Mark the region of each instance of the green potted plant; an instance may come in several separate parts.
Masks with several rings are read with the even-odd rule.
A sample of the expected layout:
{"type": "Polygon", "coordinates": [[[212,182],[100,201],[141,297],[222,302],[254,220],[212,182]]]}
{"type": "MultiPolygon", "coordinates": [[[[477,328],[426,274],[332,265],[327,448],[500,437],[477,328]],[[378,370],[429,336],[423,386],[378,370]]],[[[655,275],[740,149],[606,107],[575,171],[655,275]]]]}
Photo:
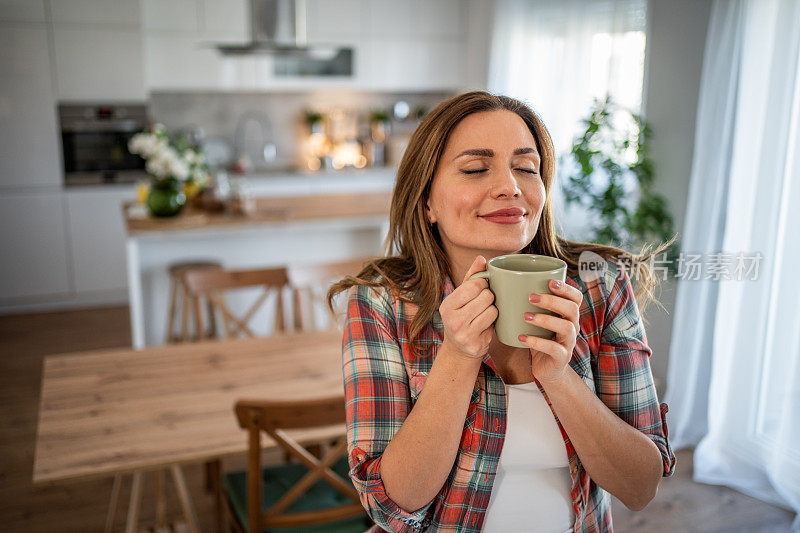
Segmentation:
{"type": "Polygon", "coordinates": [[[311,134],[317,133],[321,133],[323,129],[324,120],[324,116],[322,113],[312,110],[306,110],[304,113],[304,120],[309,129],[311,134]]]}
{"type": "Polygon", "coordinates": [[[626,248],[639,248],[654,241],[673,241],[666,251],[667,268],[673,276],[676,272],[680,243],[674,235],[673,222],[666,199],[653,190],[654,166],[649,154],[649,143],[652,132],[651,128],[641,116],[614,103],[607,95],[604,100],[595,99],[589,115],[582,121],[586,128],[574,141],[569,153],[562,157],[559,166],[562,175],[560,182],[567,205],[578,205],[588,214],[590,222],[588,233],[582,240],[626,248]]]}
{"type": "Polygon", "coordinates": [[[390,119],[388,111],[381,109],[373,109],[369,114],[368,119],[370,126],[372,140],[375,142],[382,143],[386,141],[390,119]]]}

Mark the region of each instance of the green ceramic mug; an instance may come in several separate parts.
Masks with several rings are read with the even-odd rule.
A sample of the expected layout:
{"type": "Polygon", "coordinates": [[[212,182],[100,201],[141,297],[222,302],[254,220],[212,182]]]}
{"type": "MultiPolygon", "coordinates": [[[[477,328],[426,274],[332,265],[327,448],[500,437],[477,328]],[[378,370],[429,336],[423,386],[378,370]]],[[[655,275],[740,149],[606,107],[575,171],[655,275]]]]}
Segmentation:
{"type": "Polygon", "coordinates": [[[555,279],[565,282],[567,265],[564,261],[553,257],[533,254],[511,254],[492,258],[488,261],[487,270],[473,274],[470,279],[483,278],[488,280],[490,289],[495,297],[494,304],[498,310],[498,317],[495,322],[495,329],[499,340],[504,344],[515,347],[528,347],[518,340],[518,335],[523,334],[552,340],[555,334],[550,330],[530,324],[523,319],[523,314],[527,312],[557,315],[552,311],[535,306],[529,302],[529,295],[535,293],[552,293],[549,288],[549,280],[555,279]]]}

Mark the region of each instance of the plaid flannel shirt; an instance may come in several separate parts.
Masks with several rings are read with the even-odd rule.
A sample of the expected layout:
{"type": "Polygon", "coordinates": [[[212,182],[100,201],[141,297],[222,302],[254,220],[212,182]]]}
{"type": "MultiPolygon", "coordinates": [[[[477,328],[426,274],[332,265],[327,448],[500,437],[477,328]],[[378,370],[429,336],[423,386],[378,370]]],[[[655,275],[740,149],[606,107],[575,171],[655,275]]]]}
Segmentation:
{"type": "MultiPolygon", "coordinates": [[[[438,310],[419,335],[423,349],[418,357],[411,352],[410,325],[418,306],[394,298],[387,289],[356,286],[349,293],[343,344],[343,374],[347,420],[348,456],[351,478],[365,508],[375,523],[374,531],[480,532],[504,441],[506,426],[506,389],[488,352],[484,357],[473,391],[455,463],[442,489],[428,504],[417,510],[403,510],[388,497],[380,473],[382,453],[416,403],[443,337],[443,324],[438,310]]],[[[611,411],[654,441],[662,456],[664,478],[673,475],[676,460],[667,438],[667,405],[658,401],[649,362],[651,353],[628,273],[610,261],[604,277],[585,282],[578,277],[567,276],[566,282],[584,293],[580,311],[580,330],[569,365],[611,411]]],[[[610,495],[589,477],[540,384],[536,381],[553,413],[564,440],[572,479],[571,497],[576,518],[574,533],[613,532],[610,495]]],[[[443,298],[455,290],[451,279],[443,279],[443,298]]]]}

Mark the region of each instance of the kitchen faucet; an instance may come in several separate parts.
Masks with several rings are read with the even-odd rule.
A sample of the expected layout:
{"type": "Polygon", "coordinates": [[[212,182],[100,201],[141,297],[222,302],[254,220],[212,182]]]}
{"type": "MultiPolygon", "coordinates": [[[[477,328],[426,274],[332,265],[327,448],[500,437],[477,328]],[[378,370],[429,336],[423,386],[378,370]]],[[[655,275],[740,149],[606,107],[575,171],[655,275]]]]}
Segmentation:
{"type": "Polygon", "coordinates": [[[277,153],[276,144],[272,141],[273,135],[272,124],[268,116],[260,111],[249,111],[242,114],[237,123],[234,141],[234,147],[236,154],[237,165],[242,167],[246,170],[263,166],[275,160],[277,153]],[[257,140],[253,139],[248,136],[250,125],[256,126],[257,140]],[[251,143],[255,140],[255,144],[251,143]]]}

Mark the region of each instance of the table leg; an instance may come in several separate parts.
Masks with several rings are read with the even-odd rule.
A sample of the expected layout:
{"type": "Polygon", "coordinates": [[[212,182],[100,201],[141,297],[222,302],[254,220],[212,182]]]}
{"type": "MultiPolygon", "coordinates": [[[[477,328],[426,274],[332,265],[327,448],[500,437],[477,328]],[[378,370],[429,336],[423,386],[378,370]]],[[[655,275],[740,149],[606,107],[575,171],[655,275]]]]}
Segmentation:
{"type": "Polygon", "coordinates": [[[114,524],[116,516],[116,512],[118,505],[118,500],[121,482],[121,474],[115,474],[111,494],[108,513],[104,533],[111,533],[114,528],[114,524]]]}
{"type": "Polygon", "coordinates": [[[138,525],[138,518],[142,487],[141,483],[142,479],[142,471],[135,471],[133,474],[133,478],[128,513],[126,521],[126,533],[135,533],[138,525]]]}
{"type": "Polygon", "coordinates": [[[165,473],[163,469],[156,470],[156,531],[166,528],[167,524],[166,519],[166,506],[164,484],[165,486],[165,473]]]}
{"type": "Polygon", "coordinates": [[[142,349],[145,345],[145,340],[143,302],[140,257],[138,244],[136,240],[129,238],[126,243],[127,261],[127,268],[129,299],[130,319],[131,324],[132,344],[134,349],[142,349]]]}
{"type": "Polygon", "coordinates": [[[198,533],[198,520],[180,465],[172,465],[171,470],[173,478],[187,524],[190,533],[198,533]]]}

